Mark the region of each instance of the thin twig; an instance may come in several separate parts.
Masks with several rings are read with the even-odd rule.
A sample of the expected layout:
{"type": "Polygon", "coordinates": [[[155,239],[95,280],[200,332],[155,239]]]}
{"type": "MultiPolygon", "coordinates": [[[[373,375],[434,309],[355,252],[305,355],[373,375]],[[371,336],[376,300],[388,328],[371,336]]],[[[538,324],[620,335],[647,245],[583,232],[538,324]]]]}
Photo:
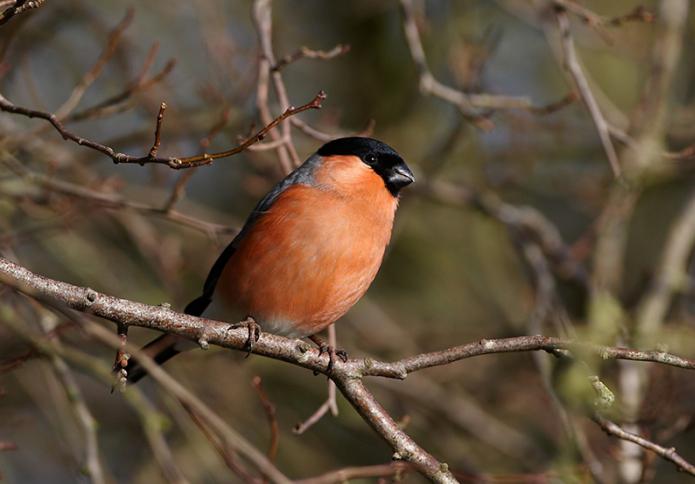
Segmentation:
{"type": "Polygon", "coordinates": [[[262,385],[262,381],[260,376],[255,376],[252,381],[252,386],[258,395],[262,406],[269,422],[271,437],[267,454],[270,461],[274,462],[276,457],[279,443],[279,426],[277,421],[275,405],[270,400],[262,385]]]}
{"type": "MultiPolygon", "coordinates": [[[[65,360],[57,354],[52,354],[49,358],[57,377],[65,391],[67,399],[73,409],[75,417],[83,432],[85,441],[85,469],[92,483],[96,484],[105,483],[104,472],[100,461],[97,431],[97,423],[85,401],[83,394],[65,360]]],[[[56,337],[53,342],[55,347],[60,347],[60,342],[56,337]]],[[[45,334],[51,331],[55,328],[44,327],[45,334]]]]}
{"type": "Polygon", "coordinates": [[[112,148],[95,141],[81,137],[66,129],[61,121],[53,114],[46,112],[24,108],[14,105],[0,94],[0,110],[32,118],[39,118],[47,121],[66,139],[99,152],[109,157],[116,163],[138,164],[142,165],[150,163],[163,164],[175,169],[183,169],[210,164],[214,160],[233,156],[242,152],[255,143],[260,141],[274,128],[288,118],[310,109],[319,109],[326,96],[321,90],[311,101],[297,108],[291,107],[242,143],[231,149],[224,151],[210,154],[206,153],[182,158],[170,157],[153,157],[147,156],[139,157],[117,152],[112,148]]]}
{"type": "Polygon", "coordinates": [[[623,440],[629,441],[655,453],[664,459],[670,461],[677,467],[679,471],[685,472],[691,475],[695,476],[695,466],[679,455],[674,447],[666,448],[655,443],[639,435],[626,431],[617,424],[597,415],[592,418],[607,434],[617,437],[623,440]]]}
{"type": "Polygon", "coordinates": [[[149,52],[143,65],[141,72],[122,92],[118,93],[82,110],[72,113],[63,120],[64,123],[83,121],[89,119],[93,119],[112,115],[125,110],[129,105],[127,101],[136,93],[143,93],[151,87],[160,82],[173,71],[176,64],[175,59],[170,59],[158,73],[148,79],[144,79],[155,54],[157,49],[156,43],[149,52]]]}
{"type": "MultiPolygon", "coordinates": [[[[329,411],[334,416],[338,416],[338,410],[336,398],[336,386],[333,380],[328,380],[328,393],[327,398],[317,410],[309,417],[304,421],[296,424],[293,428],[293,432],[298,435],[300,435],[304,433],[316,423],[329,411]]],[[[330,325],[328,329],[328,345],[333,348],[336,348],[337,342],[335,325],[330,325]]]]}
{"type": "MultiPolygon", "coordinates": [[[[390,462],[392,463],[367,466],[355,467],[348,467],[331,471],[315,477],[302,479],[295,481],[295,484],[325,484],[344,483],[354,479],[359,479],[397,476],[401,476],[413,470],[413,466],[407,463],[401,462],[390,462]]],[[[396,478],[395,482],[401,481],[396,478]]]]}
{"type": "Polygon", "coordinates": [[[236,453],[225,444],[208,426],[204,420],[193,408],[185,403],[180,401],[181,405],[188,414],[194,423],[213,446],[230,470],[239,476],[244,482],[251,483],[261,482],[261,480],[253,477],[238,460],[236,453]]]}
{"type": "Polygon", "coordinates": [[[18,447],[16,443],[7,441],[0,441],[0,452],[10,451],[14,451],[18,449],[18,447]]]}
{"type": "Polygon", "coordinates": [[[149,152],[149,158],[156,158],[161,142],[160,138],[161,134],[161,128],[165,111],[167,107],[167,103],[163,102],[160,105],[157,117],[153,144],[149,152]]]}
{"type": "MultiPolygon", "coordinates": [[[[258,32],[261,50],[261,54],[268,62],[269,66],[275,65],[276,63],[272,42],[272,7],[271,0],[255,0],[253,6],[253,14],[254,22],[258,32]]],[[[271,69],[270,75],[280,107],[283,111],[290,109],[291,105],[288,93],[281,72],[277,70],[273,71],[271,69]]],[[[302,162],[299,158],[295,147],[292,140],[291,126],[289,122],[282,125],[282,136],[286,141],[285,145],[294,167],[298,166],[302,162]]]]}
{"type": "Polygon", "coordinates": [[[571,103],[572,99],[568,97],[544,107],[535,107],[527,97],[519,97],[479,93],[467,93],[444,84],[437,80],[430,70],[418,28],[415,16],[415,10],[412,0],[400,0],[403,16],[403,27],[407,43],[413,60],[419,72],[419,83],[420,90],[423,94],[437,97],[457,107],[465,119],[484,131],[488,131],[494,128],[493,122],[489,119],[493,111],[507,109],[520,109],[541,114],[546,114],[562,108],[571,103]]]}
{"type": "Polygon", "coordinates": [[[169,208],[166,206],[162,208],[134,201],[128,200],[125,196],[115,193],[93,190],[80,185],[68,182],[45,175],[29,171],[18,161],[10,155],[0,157],[1,162],[5,164],[14,172],[31,182],[57,193],[95,203],[107,208],[120,209],[127,209],[159,217],[181,225],[195,229],[207,234],[215,234],[236,233],[238,229],[205,221],[196,217],[190,216],[169,208]]]}
{"type": "Polygon", "coordinates": [[[95,63],[82,77],[73,89],[67,100],[54,112],[57,119],[63,119],[76,108],[82,98],[88,89],[100,75],[104,68],[115,53],[121,38],[124,32],[130,25],[134,17],[134,9],[129,6],[123,18],[108,35],[106,46],[95,63]]]}
{"type": "Polygon", "coordinates": [[[271,71],[278,71],[290,64],[304,58],[325,60],[329,60],[345,54],[350,51],[350,45],[344,44],[339,44],[327,51],[321,50],[314,50],[307,47],[303,46],[294,53],[286,56],[277,61],[277,63],[271,67],[271,71]]]}
{"type": "Polygon", "coordinates": [[[615,177],[619,178],[621,174],[620,162],[611,138],[608,124],[604,117],[592,92],[587,79],[580,64],[571,32],[568,16],[563,6],[556,4],[555,13],[559,31],[561,45],[564,57],[564,65],[571,77],[575,86],[588,109],[615,177]]]}
{"type": "MultiPolygon", "coordinates": [[[[146,438],[156,461],[168,482],[183,484],[188,482],[178,468],[173,458],[163,433],[164,417],[157,412],[153,405],[138,388],[124,394],[125,400],[137,414],[141,421],[146,438]]],[[[22,324],[9,317],[0,319],[0,321],[44,354],[58,356],[73,364],[77,365],[105,383],[110,384],[112,380],[111,369],[97,359],[80,351],[62,346],[56,346],[53,342],[32,333],[22,324]]]]}

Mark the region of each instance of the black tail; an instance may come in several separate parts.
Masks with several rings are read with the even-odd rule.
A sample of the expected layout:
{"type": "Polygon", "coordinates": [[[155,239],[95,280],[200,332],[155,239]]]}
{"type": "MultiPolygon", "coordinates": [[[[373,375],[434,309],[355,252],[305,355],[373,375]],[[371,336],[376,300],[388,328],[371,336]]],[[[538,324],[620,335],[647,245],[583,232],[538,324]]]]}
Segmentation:
{"type": "MultiPolygon", "coordinates": [[[[204,284],[203,290],[203,294],[189,303],[184,310],[185,314],[198,317],[202,315],[212,301],[212,297],[217,283],[225,266],[235,251],[237,241],[244,231],[243,228],[236,238],[229,244],[215,262],[208,275],[204,284]]],[[[147,344],[143,349],[153,358],[156,363],[161,364],[173,357],[180,352],[175,347],[178,337],[171,335],[165,334],[147,344]]],[[[148,374],[138,363],[136,359],[130,358],[126,367],[128,382],[135,383],[148,374]]]]}
{"type": "MultiPolygon", "coordinates": [[[[177,339],[176,335],[164,334],[145,345],[141,350],[150,355],[157,364],[162,364],[180,353],[176,348],[177,339]]],[[[147,375],[147,371],[138,363],[137,359],[131,357],[125,369],[127,373],[127,381],[134,384],[147,375]]],[[[211,302],[211,297],[204,295],[189,303],[184,310],[185,313],[193,316],[200,316],[207,308],[211,302]]]]}
{"type": "MultiPolygon", "coordinates": [[[[160,365],[181,352],[175,348],[176,342],[176,337],[168,334],[163,334],[147,344],[140,350],[150,355],[155,362],[160,365]]],[[[140,365],[136,359],[131,357],[125,369],[127,373],[127,379],[129,383],[135,383],[147,375],[147,371],[140,365]]]]}

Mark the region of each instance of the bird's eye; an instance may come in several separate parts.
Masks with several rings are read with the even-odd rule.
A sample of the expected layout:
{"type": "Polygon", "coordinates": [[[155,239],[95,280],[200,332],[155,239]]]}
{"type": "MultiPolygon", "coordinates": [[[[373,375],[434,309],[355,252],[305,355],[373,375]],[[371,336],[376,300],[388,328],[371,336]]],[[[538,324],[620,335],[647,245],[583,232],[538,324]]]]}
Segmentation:
{"type": "Polygon", "coordinates": [[[372,154],[368,154],[365,158],[366,163],[370,164],[375,164],[377,161],[376,155],[372,154]]]}

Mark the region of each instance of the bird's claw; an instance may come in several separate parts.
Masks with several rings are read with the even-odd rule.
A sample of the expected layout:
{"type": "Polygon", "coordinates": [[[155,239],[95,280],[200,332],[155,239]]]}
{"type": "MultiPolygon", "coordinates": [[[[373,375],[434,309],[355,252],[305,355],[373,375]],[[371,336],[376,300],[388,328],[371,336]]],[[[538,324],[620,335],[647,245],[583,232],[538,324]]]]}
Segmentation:
{"type": "Polygon", "coordinates": [[[229,329],[236,329],[242,327],[247,328],[248,332],[248,336],[243,348],[247,353],[245,357],[247,359],[253,350],[255,343],[259,340],[261,333],[261,329],[260,325],[256,322],[254,318],[250,316],[247,316],[244,321],[231,325],[229,329]]]}
{"type": "MultiPolygon", "coordinates": [[[[341,349],[336,349],[324,342],[320,342],[322,343],[318,343],[319,349],[319,358],[325,353],[329,355],[329,360],[326,371],[329,376],[334,368],[336,356],[343,362],[347,362],[348,358],[347,352],[341,349]]],[[[314,370],[314,375],[318,374],[318,372],[314,370]]]]}

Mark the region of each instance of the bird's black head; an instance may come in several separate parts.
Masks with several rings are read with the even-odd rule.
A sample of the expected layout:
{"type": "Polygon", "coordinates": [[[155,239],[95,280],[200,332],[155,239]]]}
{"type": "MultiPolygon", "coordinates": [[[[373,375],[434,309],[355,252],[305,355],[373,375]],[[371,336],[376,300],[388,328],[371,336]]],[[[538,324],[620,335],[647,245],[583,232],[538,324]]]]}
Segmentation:
{"type": "Polygon", "coordinates": [[[391,147],[375,139],[363,137],[346,137],[331,141],[322,146],[317,152],[320,156],[349,155],[356,156],[375,171],[384,181],[386,187],[393,196],[397,196],[400,190],[414,181],[414,175],[399,154],[391,147]]]}

